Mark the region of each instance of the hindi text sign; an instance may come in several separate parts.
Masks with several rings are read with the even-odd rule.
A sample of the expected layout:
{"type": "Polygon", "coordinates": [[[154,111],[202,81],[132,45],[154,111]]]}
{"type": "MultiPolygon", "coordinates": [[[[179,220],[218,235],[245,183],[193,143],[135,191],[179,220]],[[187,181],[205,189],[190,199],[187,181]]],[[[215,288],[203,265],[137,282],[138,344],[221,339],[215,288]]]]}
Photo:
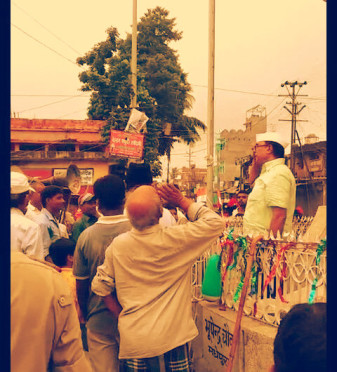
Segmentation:
{"type": "Polygon", "coordinates": [[[122,131],[115,130],[111,130],[110,137],[109,153],[112,155],[131,158],[136,158],[138,159],[143,157],[143,151],[144,135],[142,134],[130,133],[122,131]]]}
{"type": "Polygon", "coordinates": [[[231,345],[232,343],[234,327],[234,324],[226,319],[212,312],[208,311],[205,307],[203,310],[203,352],[205,359],[209,361],[213,366],[216,365],[219,369],[223,370],[228,363],[231,345]]]}

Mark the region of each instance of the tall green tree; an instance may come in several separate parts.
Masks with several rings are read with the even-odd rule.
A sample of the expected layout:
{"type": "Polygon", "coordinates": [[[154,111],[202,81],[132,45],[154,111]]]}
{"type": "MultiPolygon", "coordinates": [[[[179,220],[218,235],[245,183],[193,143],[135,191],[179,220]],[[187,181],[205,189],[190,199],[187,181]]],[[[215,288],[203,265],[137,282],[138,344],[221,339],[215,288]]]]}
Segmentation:
{"type": "MultiPolygon", "coordinates": [[[[137,25],[137,101],[138,105],[137,109],[143,112],[149,117],[144,152],[144,160],[151,164],[153,175],[157,177],[161,172],[160,155],[166,155],[170,158],[171,149],[176,141],[182,141],[187,144],[195,142],[200,139],[198,129],[205,130],[205,124],[196,118],[187,116],[183,112],[192,107],[193,99],[191,92],[191,87],[187,80],[187,75],[181,68],[177,52],[170,47],[170,43],[181,39],[182,33],[175,29],[175,18],[169,18],[169,12],[161,7],[148,10],[137,25]],[[165,134],[164,129],[167,123],[171,123],[171,132],[165,134]]],[[[81,91],[92,91],[88,109],[88,118],[96,120],[107,120],[107,125],[103,128],[102,137],[108,142],[110,128],[124,130],[131,112],[130,106],[133,93],[131,82],[131,58],[132,36],[128,33],[125,39],[121,38],[116,28],[110,26],[107,30],[107,39],[97,44],[84,56],[77,59],[77,63],[86,69],[79,74],[79,78],[82,83],[81,91]]]]}

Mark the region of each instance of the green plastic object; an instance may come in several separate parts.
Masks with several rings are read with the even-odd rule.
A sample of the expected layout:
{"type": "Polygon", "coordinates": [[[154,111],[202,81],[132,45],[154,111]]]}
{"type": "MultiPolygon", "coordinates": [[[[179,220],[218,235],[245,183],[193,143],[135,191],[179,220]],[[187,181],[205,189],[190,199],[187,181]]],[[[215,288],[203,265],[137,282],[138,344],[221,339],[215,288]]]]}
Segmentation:
{"type": "Polygon", "coordinates": [[[208,259],[205,272],[201,290],[203,296],[206,300],[213,301],[219,300],[221,293],[221,274],[218,269],[219,261],[221,255],[215,254],[208,259]]]}

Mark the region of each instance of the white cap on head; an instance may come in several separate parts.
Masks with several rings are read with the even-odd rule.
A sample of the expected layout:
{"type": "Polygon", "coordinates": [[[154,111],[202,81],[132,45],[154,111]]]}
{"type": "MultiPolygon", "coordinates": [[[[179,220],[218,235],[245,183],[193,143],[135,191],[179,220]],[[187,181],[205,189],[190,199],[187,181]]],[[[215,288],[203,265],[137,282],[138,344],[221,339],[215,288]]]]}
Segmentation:
{"type": "Polygon", "coordinates": [[[29,185],[28,179],[24,174],[17,172],[11,172],[11,184],[10,193],[13,194],[20,194],[26,192],[30,190],[34,192],[36,191],[29,185]]]}
{"type": "Polygon", "coordinates": [[[96,198],[93,194],[89,193],[84,193],[86,194],[81,195],[78,200],[79,207],[80,206],[81,206],[86,202],[88,202],[96,200],[96,198]]]}
{"type": "Polygon", "coordinates": [[[279,144],[284,148],[286,148],[288,144],[282,137],[278,132],[264,132],[266,133],[256,134],[256,142],[260,142],[267,141],[275,142],[279,144]]]}

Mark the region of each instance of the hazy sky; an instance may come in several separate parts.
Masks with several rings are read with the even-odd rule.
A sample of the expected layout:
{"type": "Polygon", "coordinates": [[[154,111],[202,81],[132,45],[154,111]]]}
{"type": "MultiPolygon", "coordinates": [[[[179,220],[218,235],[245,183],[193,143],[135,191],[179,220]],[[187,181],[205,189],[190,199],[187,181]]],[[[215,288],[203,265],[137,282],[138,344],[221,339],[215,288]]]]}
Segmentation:
{"type": "MultiPolygon", "coordinates": [[[[306,105],[298,118],[309,122],[298,122],[298,131],[301,138],[313,132],[321,139],[326,139],[326,3],[322,0],[262,0],[222,1],[216,0],[215,36],[215,134],[224,129],[243,129],[247,110],[260,104],[266,107],[269,125],[275,130],[279,130],[290,139],[290,123],[278,119],[289,119],[289,113],[282,107],[290,100],[277,95],[288,93],[281,85],[284,81],[308,81],[299,94],[309,95],[298,100],[306,105]]],[[[80,91],[78,76],[81,69],[75,62],[77,57],[82,56],[97,43],[106,39],[106,29],[111,26],[116,27],[122,37],[132,30],[132,0],[117,1],[59,0],[55,2],[36,0],[16,0],[11,2],[11,111],[17,113],[20,118],[40,118],[85,119],[89,94],[80,91]]],[[[208,14],[209,0],[138,0],[137,12],[139,20],[149,8],[160,6],[168,10],[170,18],[176,18],[176,29],[184,32],[180,42],[171,43],[171,47],[178,51],[182,68],[188,75],[188,80],[193,88],[192,94],[195,98],[193,109],[187,115],[194,116],[207,123],[208,45],[208,14]]],[[[172,155],[172,166],[188,165],[187,145],[176,145],[172,155]]],[[[204,135],[203,140],[194,146],[192,160],[199,166],[205,166],[206,140],[204,135]]]]}

